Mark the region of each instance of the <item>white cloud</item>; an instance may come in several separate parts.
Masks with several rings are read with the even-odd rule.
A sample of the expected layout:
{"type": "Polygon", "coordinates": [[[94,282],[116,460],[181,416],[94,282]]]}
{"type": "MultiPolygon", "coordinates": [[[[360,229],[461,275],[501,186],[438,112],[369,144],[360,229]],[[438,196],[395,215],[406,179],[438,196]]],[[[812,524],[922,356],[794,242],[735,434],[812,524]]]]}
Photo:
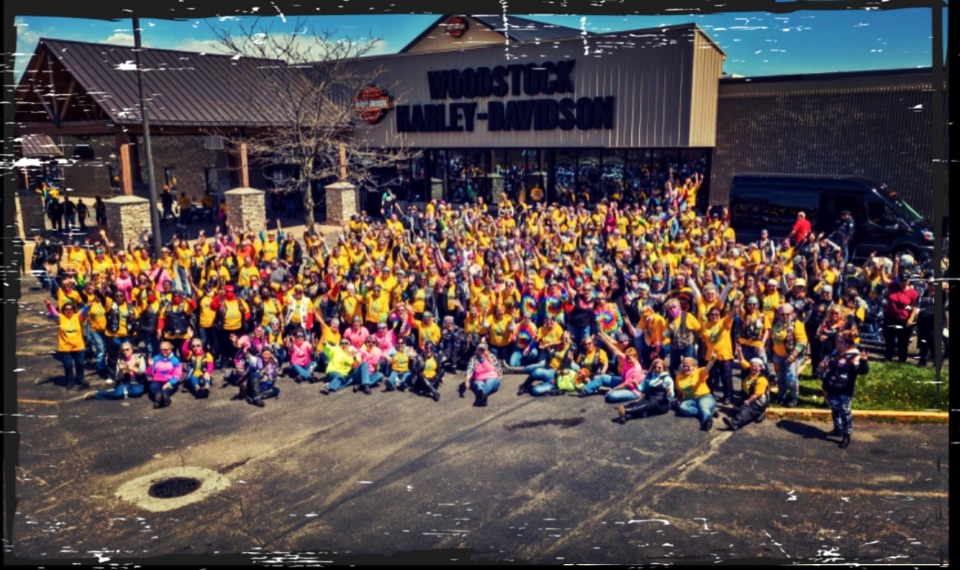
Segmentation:
{"type": "MultiPolygon", "coordinates": [[[[202,53],[213,54],[225,54],[225,52],[217,41],[213,39],[189,39],[175,45],[167,46],[161,46],[171,49],[182,51],[202,53]]],[[[160,46],[152,46],[155,47],[162,47],[160,46]]]]}
{"type": "Polygon", "coordinates": [[[102,43],[116,45],[127,45],[131,46],[134,45],[134,37],[132,33],[120,32],[118,31],[107,38],[97,43],[102,43]]]}

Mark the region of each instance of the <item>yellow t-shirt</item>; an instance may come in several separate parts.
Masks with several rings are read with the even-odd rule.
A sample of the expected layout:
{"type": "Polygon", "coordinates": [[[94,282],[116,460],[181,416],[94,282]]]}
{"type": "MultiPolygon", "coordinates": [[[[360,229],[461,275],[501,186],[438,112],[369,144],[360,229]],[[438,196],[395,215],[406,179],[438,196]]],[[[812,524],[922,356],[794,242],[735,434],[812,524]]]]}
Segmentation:
{"type": "Polygon", "coordinates": [[[707,380],[709,375],[706,368],[701,367],[696,369],[689,374],[683,374],[682,369],[678,369],[675,380],[675,389],[682,395],[682,399],[686,400],[695,399],[711,393],[711,390],[707,384],[707,380]]]}
{"type": "Polygon", "coordinates": [[[60,313],[58,319],[59,333],[58,344],[58,350],[62,352],[71,352],[83,350],[85,349],[83,338],[82,325],[79,312],[75,311],[73,315],[69,318],[60,313]]]}

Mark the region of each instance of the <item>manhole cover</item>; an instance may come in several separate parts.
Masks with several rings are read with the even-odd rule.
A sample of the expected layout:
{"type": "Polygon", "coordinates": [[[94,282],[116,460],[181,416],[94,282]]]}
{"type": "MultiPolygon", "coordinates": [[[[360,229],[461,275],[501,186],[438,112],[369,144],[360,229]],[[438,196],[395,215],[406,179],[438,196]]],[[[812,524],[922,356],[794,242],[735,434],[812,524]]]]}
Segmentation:
{"type": "Polygon", "coordinates": [[[168,512],[203,500],[225,489],[230,486],[230,480],[218,472],[205,468],[187,466],[163,469],[156,472],[138,477],[123,484],[116,492],[117,497],[152,512],[168,512]]]}
{"type": "Polygon", "coordinates": [[[199,489],[202,483],[200,480],[194,478],[180,477],[174,477],[157,482],[150,487],[148,494],[152,497],[163,499],[167,499],[185,496],[199,489]]]}

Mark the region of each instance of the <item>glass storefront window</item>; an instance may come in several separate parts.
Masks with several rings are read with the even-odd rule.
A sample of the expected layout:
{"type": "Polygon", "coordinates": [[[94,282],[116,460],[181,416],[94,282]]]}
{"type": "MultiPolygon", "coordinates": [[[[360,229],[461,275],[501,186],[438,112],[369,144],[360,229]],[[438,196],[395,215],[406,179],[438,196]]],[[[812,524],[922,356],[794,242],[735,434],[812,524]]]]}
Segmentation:
{"type": "Polygon", "coordinates": [[[557,199],[561,204],[570,205],[576,203],[576,157],[574,151],[564,150],[556,150],[554,168],[554,176],[556,195],[557,199]]]}
{"type": "Polygon", "coordinates": [[[603,165],[601,175],[601,184],[604,197],[610,200],[619,202],[624,198],[625,176],[624,154],[623,151],[611,150],[605,150],[603,157],[603,165]]]}
{"type": "Polygon", "coordinates": [[[588,149],[579,151],[578,161],[577,178],[578,198],[592,204],[597,202],[603,197],[600,186],[601,168],[599,150],[593,149],[588,149]]]}

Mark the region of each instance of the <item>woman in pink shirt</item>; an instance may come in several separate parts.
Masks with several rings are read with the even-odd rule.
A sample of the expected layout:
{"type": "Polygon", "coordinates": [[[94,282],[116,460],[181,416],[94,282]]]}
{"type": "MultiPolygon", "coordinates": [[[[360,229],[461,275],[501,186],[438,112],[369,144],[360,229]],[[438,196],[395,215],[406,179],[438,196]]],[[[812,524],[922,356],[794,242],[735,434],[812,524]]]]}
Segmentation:
{"type": "Polygon", "coordinates": [[[313,358],[313,348],[302,329],[298,329],[293,337],[287,337],[287,350],[290,362],[290,367],[295,373],[295,382],[300,383],[306,381],[311,383],[315,381],[312,375],[317,366],[317,362],[313,358]]]}
{"type": "Polygon", "coordinates": [[[391,357],[396,353],[397,349],[396,334],[388,328],[386,322],[380,322],[377,327],[377,331],[372,336],[375,340],[377,345],[384,354],[385,357],[391,357]]]}
{"type": "Polygon", "coordinates": [[[360,317],[353,317],[352,326],[343,332],[343,337],[349,341],[354,348],[359,349],[363,347],[366,340],[370,333],[366,328],[362,326],[362,321],[360,317]]]}
{"type": "MultiPolygon", "coordinates": [[[[503,373],[502,365],[498,359],[489,353],[486,340],[481,340],[474,356],[468,363],[465,375],[471,391],[475,394],[474,407],[486,407],[488,395],[497,391],[500,385],[500,378],[503,373]]],[[[466,389],[465,384],[460,386],[460,395],[462,398],[466,389]]]]}

